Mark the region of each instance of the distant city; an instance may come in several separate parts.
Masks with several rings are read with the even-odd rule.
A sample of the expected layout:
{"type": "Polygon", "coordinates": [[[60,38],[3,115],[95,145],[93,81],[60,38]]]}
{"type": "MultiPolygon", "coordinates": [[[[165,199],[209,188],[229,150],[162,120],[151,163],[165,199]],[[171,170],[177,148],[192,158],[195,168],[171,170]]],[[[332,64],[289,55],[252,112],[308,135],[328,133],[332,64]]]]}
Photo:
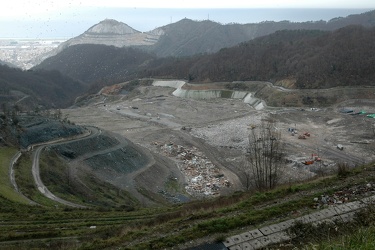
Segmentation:
{"type": "Polygon", "coordinates": [[[37,39],[7,38],[5,39],[0,39],[0,60],[7,62],[22,69],[29,69],[34,66],[33,60],[59,46],[63,42],[68,39],[55,38],[43,39],[37,39]]]}

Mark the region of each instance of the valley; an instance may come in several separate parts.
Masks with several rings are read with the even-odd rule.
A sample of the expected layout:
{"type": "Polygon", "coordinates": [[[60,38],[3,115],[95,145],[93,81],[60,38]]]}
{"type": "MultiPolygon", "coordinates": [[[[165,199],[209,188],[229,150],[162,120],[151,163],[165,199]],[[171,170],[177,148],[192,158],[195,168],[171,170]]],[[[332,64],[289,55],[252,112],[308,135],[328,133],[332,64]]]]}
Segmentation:
{"type": "MultiPolygon", "coordinates": [[[[374,112],[374,99],[352,100],[326,107],[293,107],[287,108],[269,107],[266,102],[257,100],[257,107],[243,101],[247,98],[213,98],[209,92],[205,99],[201,91],[199,99],[183,98],[174,95],[176,88],[184,88],[185,83],[181,81],[165,81],[155,80],[151,86],[142,86],[132,93],[121,94],[120,85],[116,85],[117,94],[112,92],[110,88],[87,100],[84,106],[71,109],[62,110],[63,114],[76,124],[85,125],[90,124],[125,137],[153,154],[167,159],[175,164],[170,165],[169,170],[160,175],[157,168],[149,168],[133,178],[138,187],[147,187],[149,192],[169,194],[166,188],[168,176],[176,176],[176,171],[183,175],[177,179],[182,189],[178,192],[196,198],[206,198],[228,194],[245,189],[244,170],[244,160],[251,126],[262,126],[262,122],[272,120],[281,134],[287,161],[282,170],[281,183],[298,182],[334,172],[339,162],[353,167],[375,160],[375,142],[373,132],[374,121],[364,115],[353,115],[341,112],[345,107],[356,111],[365,110],[369,113],[374,112]],[[302,164],[314,158],[317,156],[321,159],[309,165],[302,164]],[[306,132],[310,134],[305,140],[297,138],[306,132]],[[343,150],[336,148],[339,144],[343,146],[343,150]],[[259,103],[263,103],[263,108],[259,110],[259,103]],[[295,129],[295,135],[289,131],[295,129]]],[[[196,88],[203,91],[223,88],[223,83],[211,84],[187,85],[190,90],[196,88]]],[[[276,91],[290,93],[275,86],[276,91]]],[[[124,183],[118,182],[113,184],[124,187],[124,183]]]]}
{"type": "Polygon", "coordinates": [[[195,21],[185,18],[147,32],[141,32],[120,21],[105,19],[72,39],[0,39],[0,249],[210,249],[259,249],[259,244],[270,249],[270,229],[286,224],[298,232],[285,231],[274,248],[291,249],[333,240],[360,230],[374,230],[375,221],[373,199],[375,192],[375,97],[374,66],[375,11],[335,18],[329,21],[238,23],[220,24],[209,20],[195,21]],[[298,224],[299,219],[323,214],[328,212],[331,216],[322,225],[298,224]],[[255,230],[261,238],[250,239],[255,245],[249,248],[250,238],[255,230]],[[315,227],[316,235],[310,232],[315,227]]]}

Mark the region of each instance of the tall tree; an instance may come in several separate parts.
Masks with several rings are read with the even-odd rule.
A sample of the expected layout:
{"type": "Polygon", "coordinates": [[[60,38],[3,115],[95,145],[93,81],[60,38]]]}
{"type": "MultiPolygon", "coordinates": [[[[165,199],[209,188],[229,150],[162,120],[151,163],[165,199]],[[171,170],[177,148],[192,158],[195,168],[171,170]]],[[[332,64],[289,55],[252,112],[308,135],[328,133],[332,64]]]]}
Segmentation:
{"type": "Polygon", "coordinates": [[[259,190],[266,190],[274,188],[277,184],[280,176],[280,172],[284,162],[284,157],[282,150],[281,134],[277,129],[274,122],[264,122],[258,126],[252,126],[250,132],[245,164],[245,173],[247,181],[247,189],[252,185],[259,190]]]}

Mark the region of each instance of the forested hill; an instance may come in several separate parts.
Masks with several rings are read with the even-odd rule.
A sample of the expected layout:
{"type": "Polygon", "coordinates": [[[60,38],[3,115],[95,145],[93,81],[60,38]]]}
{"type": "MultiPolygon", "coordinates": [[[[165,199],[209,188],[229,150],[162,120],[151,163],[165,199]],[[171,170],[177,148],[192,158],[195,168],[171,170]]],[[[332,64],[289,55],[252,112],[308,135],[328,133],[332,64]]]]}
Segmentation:
{"type": "Polygon", "coordinates": [[[178,57],[204,53],[213,53],[218,51],[222,48],[231,47],[243,42],[251,40],[258,37],[268,35],[280,30],[319,30],[332,31],[350,25],[360,25],[366,27],[371,27],[375,26],[375,11],[371,11],[360,14],[352,15],[345,17],[339,17],[326,21],[295,22],[285,21],[273,22],[275,21],[266,21],[258,23],[238,24],[234,23],[224,25],[207,20],[198,22],[186,18],[174,23],[156,29],[162,30],[162,34],[156,44],[149,46],[144,46],[143,48],[161,57],[170,56],[178,57]]]}
{"type": "Polygon", "coordinates": [[[349,26],[335,31],[300,30],[284,30],[240,44],[234,47],[223,49],[214,54],[179,58],[158,58],[154,55],[132,48],[117,48],[112,46],[98,45],[78,45],[70,47],[57,55],[48,59],[36,68],[52,70],[59,70],[68,76],[85,82],[89,85],[96,85],[101,86],[144,77],[185,79],[193,82],[214,81],[244,81],[251,80],[270,81],[291,88],[325,88],[337,86],[375,85],[375,42],[375,27],[369,28],[359,26],[349,26]]]}
{"type": "Polygon", "coordinates": [[[374,68],[375,62],[375,28],[367,28],[360,26],[349,26],[332,32],[324,31],[298,30],[293,31],[289,30],[279,31],[273,34],[255,39],[231,48],[221,50],[217,53],[210,55],[200,56],[184,59],[160,59],[153,62],[144,76],[183,78],[196,82],[209,81],[235,81],[256,80],[278,82],[285,81],[289,87],[304,88],[324,88],[336,86],[359,85],[375,85],[375,72],[374,68]]]}
{"type": "Polygon", "coordinates": [[[0,60],[0,65],[6,65],[10,67],[16,68],[16,66],[8,62],[7,62],[0,60]]]}
{"type": "Polygon", "coordinates": [[[32,110],[40,106],[40,105],[48,108],[55,107],[67,107],[73,103],[75,98],[83,93],[85,89],[84,85],[77,81],[63,75],[57,71],[24,71],[20,69],[12,68],[4,65],[0,65],[0,104],[12,105],[16,105],[23,110],[32,110]]]}
{"type": "Polygon", "coordinates": [[[131,48],[120,48],[111,46],[88,44],[84,44],[80,45],[75,45],[67,48],[55,56],[48,58],[33,69],[57,70],[66,75],[75,79],[78,79],[88,84],[100,84],[100,85],[120,82],[127,79],[136,78],[137,76],[136,72],[146,67],[149,61],[155,59],[155,56],[143,51],[131,48]]]}
{"type": "MultiPolygon", "coordinates": [[[[198,21],[194,21],[186,18],[174,23],[169,24],[155,29],[148,32],[139,32],[126,24],[115,20],[107,19],[102,21],[88,29],[86,32],[63,43],[56,49],[35,59],[35,62],[42,62],[44,59],[54,55],[74,45],[91,44],[98,44],[110,46],[123,47],[136,47],[161,57],[182,57],[200,54],[209,54],[214,53],[223,48],[235,46],[240,43],[248,41],[258,37],[268,35],[280,30],[319,30],[332,31],[350,25],[361,25],[365,27],[371,27],[375,26],[375,11],[371,11],[360,14],[352,15],[345,17],[339,17],[326,21],[291,22],[286,20],[277,22],[273,21],[266,21],[258,23],[237,24],[239,23],[222,24],[208,20],[198,21]]],[[[299,12],[298,8],[295,12],[299,12]]]]}

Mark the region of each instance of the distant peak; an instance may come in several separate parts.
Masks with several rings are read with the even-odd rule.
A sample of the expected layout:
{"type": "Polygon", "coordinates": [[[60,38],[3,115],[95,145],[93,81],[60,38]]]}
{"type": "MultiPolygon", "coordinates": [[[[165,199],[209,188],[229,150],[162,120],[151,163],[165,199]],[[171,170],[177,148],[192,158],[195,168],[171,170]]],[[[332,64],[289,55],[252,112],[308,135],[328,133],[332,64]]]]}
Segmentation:
{"type": "Polygon", "coordinates": [[[129,34],[140,33],[140,32],[132,28],[126,24],[115,20],[113,19],[106,19],[93,26],[84,33],[88,33],[105,34],[120,35],[129,34]]]}

